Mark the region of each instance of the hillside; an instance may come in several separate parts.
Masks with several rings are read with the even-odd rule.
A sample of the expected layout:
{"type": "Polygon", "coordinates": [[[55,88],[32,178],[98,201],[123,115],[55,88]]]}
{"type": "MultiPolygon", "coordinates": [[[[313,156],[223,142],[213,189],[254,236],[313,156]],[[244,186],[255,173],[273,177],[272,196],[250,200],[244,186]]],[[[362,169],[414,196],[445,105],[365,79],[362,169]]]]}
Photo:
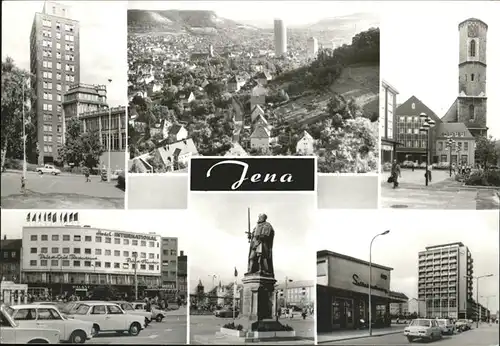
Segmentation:
{"type": "Polygon", "coordinates": [[[355,33],[366,30],[372,27],[380,27],[380,19],[377,14],[369,13],[355,13],[355,14],[323,19],[314,24],[307,26],[307,29],[314,31],[352,31],[355,33]]]}

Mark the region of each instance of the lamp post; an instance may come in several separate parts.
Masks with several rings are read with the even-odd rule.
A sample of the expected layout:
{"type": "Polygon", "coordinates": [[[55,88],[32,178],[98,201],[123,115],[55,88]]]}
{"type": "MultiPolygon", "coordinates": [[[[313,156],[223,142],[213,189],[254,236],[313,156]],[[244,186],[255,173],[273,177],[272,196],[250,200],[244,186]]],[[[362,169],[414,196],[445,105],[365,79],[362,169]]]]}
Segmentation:
{"type": "MultiPolygon", "coordinates": [[[[486,274],[488,275],[484,275],[475,277],[475,279],[476,279],[476,304],[479,311],[476,315],[476,328],[480,327],[479,326],[479,322],[481,315],[481,308],[479,302],[479,279],[484,278],[495,276],[492,274],[486,274]]],[[[473,279],[474,277],[472,276],[465,275],[464,277],[468,278],[473,279]]]]}
{"type": "Polygon", "coordinates": [[[293,280],[288,278],[286,275],[285,279],[284,292],[284,306],[286,310],[287,308],[287,298],[288,284],[289,282],[293,282],[293,280]]]}
{"type": "Polygon", "coordinates": [[[134,277],[135,295],[135,300],[138,301],[138,288],[137,269],[137,256],[138,256],[137,252],[132,252],[133,261],[134,267],[134,277]]]}
{"type": "Polygon", "coordinates": [[[23,175],[22,175],[24,182],[26,178],[27,167],[26,150],[26,132],[25,128],[26,124],[25,119],[25,80],[23,76],[22,81],[22,123],[23,129],[22,127],[23,147],[23,175]]]}
{"type": "MultiPolygon", "coordinates": [[[[447,139],[446,145],[449,149],[450,155],[450,159],[449,172],[450,178],[452,175],[452,150],[455,143],[455,139],[454,141],[451,136],[448,136],[447,139]]],[[[458,157],[457,158],[458,160],[458,157]]]]}
{"type": "MultiPolygon", "coordinates": [[[[108,103],[109,112],[108,119],[108,158],[107,177],[107,181],[110,182],[111,180],[111,108],[108,103]]],[[[108,79],[109,86],[111,84],[112,80],[113,79],[108,79]]]]}
{"type": "Polygon", "coordinates": [[[420,134],[421,133],[425,133],[426,134],[425,147],[426,158],[425,185],[428,186],[429,178],[429,169],[428,171],[429,162],[430,150],[429,145],[430,133],[431,127],[435,125],[435,121],[429,116],[425,113],[421,112],[423,113],[420,113],[420,119],[424,121],[419,129],[420,134]]]}
{"type": "Polygon", "coordinates": [[[373,237],[370,243],[369,260],[369,298],[368,296],[369,304],[369,316],[368,320],[369,326],[369,335],[372,336],[372,310],[371,295],[371,291],[372,271],[372,245],[375,239],[379,236],[388,234],[391,230],[387,230],[383,232],[378,234],[373,237]]]}

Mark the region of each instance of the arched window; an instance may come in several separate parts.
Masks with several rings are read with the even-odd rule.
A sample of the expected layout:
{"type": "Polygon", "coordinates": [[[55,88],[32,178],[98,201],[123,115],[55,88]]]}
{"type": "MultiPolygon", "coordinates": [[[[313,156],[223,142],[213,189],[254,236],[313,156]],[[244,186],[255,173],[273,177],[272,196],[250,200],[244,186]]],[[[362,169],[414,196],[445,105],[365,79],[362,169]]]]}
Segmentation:
{"type": "Polygon", "coordinates": [[[474,120],[475,116],[474,118],[474,105],[470,105],[469,108],[469,116],[470,120],[474,120]]]}
{"type": "Polygon", "coordinates": [[[470,48],[470,52],[469,53],[471,57],[475,57],[476,55],[476,44],[475,40],[471,40],[469,50],[470,48]]]}

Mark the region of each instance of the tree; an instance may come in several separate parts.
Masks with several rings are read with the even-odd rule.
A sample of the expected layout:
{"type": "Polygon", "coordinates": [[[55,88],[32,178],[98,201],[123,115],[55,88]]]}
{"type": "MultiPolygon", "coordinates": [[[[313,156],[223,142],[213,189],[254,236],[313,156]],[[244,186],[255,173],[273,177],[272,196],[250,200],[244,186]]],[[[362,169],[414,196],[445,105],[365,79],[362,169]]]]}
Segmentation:
{"type": "MultiPolygon", "coordinates": [[[[29,100],[34,100],[35,96],[33,92],[28,86],[27,82],[30,80],[31,76],[27,71],[22,70],[15,66],[13,59],[8,57],[2,62],[1,89],[1,170],[3,171],[7,154],[14,157],[22,157],[23,144],[22,131],[24,125],[26,128],[26,134],[30,139],[35,133],[35,128],[31,122],[35,111],[29,109],[26,103],[29,100]],[[23,114],[23,107],[25,115],[25,123],[22,122],[23,114]]],[[[27,153],[34,152],[35,141],[31,140],[27,140],[27,146],[29,143],[31,147],[27,147],[27,153]]]]}
{"type": "Polygon", "coordinates": [[[82,127],[83,128],[81,120],[72,117],[68,122],[64,146],[59,149],[59,154],[63,162],[67,163],[71,163],[77,166],[82,166],[92,168],[99,166],[100,157],[104,151],[104,149],[100,142],[98,131],[93,131],[82,133],[82,127]]]}
{"type": "Polygon", "coordinates": [[[492,136],[487,137],[483,136],[477,138],[476,143],[475,156],[476,160],[480,162],[484,169],[488,169],[489,166],[497,164],[499,153],[496,147],[496,143],[492,136]]]}

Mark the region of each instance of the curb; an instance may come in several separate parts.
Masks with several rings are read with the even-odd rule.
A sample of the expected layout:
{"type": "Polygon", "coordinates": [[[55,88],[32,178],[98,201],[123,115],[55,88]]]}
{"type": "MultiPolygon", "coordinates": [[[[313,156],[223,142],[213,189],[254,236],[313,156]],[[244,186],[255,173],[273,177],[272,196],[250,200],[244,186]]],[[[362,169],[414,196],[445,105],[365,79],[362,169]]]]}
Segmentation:
{"type": "Polygon", "coordinates": [[[396,331],[388,332],[383,334],[379,334],[370,336],[369,335],[355,336],[347,336],[344,338],[335,339],[333,340],[317,341],[317,344],[321,344],[333,342],[338,342],[342,341],[359,339],[371,337],[379,337],[388,335],[397,334],[403,332],[403,330],[398,330],[400,331],[396,331]]]}

